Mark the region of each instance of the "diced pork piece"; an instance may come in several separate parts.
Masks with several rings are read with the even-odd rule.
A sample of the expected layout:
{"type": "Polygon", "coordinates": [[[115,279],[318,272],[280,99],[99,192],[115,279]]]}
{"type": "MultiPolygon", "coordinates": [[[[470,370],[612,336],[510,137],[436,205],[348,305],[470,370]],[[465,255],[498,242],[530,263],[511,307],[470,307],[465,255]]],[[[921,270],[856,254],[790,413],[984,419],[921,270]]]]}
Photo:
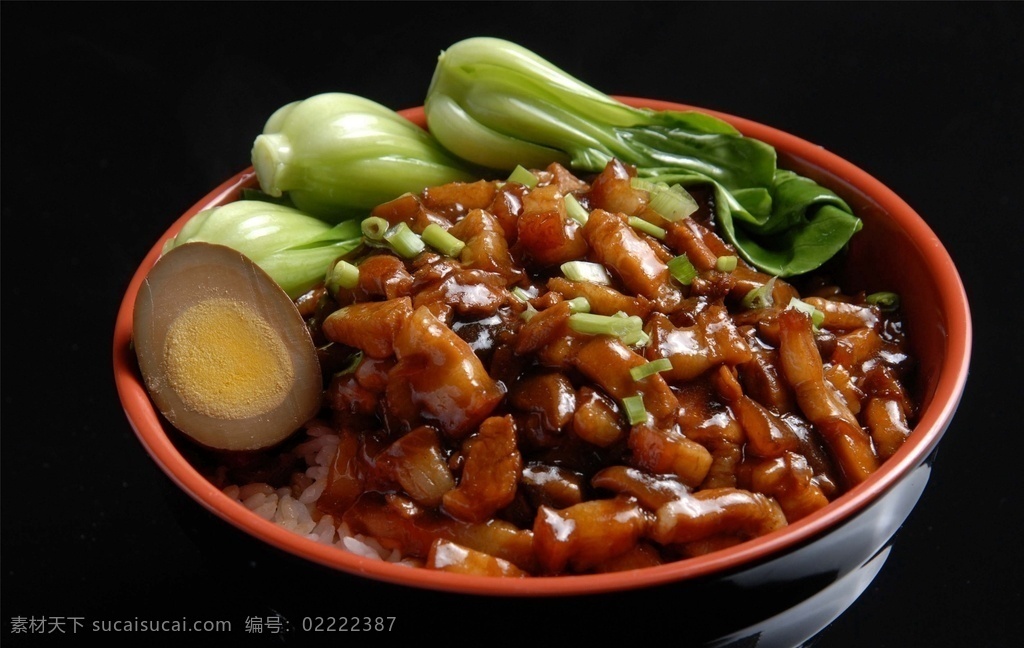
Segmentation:
{"type": "Polygon", "coordinates": [[[610,499],[586,501],[561,510],[545,507],[539,508],[533,529],[535,550],[542,573],[557,574],[569,569],[575,572],[585,571],[633,549],[641,537],[646,533],[648,522],[646,514],[636,501],[622,496],[610,499]]]}
{"type": "Polygon", "coordinates": [[[559,293],[566,300],[582,297],[586,299],[590,305],[590,312],[602,315],[614,315],[620,312],[641,317],[646,318],[653,308],[652,302],[641,296],[633,296],[625,295],[614,288],[610,286],[587,281],[574,281],[558,275],[549,279],[547,285],[548,290],[559,293]]]}
{"type": "Polygon", "coordinates": [[[509,251],[509,247],[502,226],[494,216],[482,209],[473,209],[449,230],[448,232],[466,244],[460,255],[460,261],[468,268],[492,272],[504,277],[508,285],[517,284],[525,275],[514,263],[509,251]]]}
{"type": "Polygon", "coordinates": [[[412,313],[412,301],[408,296],[380,302],[362,302],[343,307],[329,315],[322,324],[323,331],[329,340],[357,348],[372,358],[387,358],[393,354],[395,337],[412,313]]]}
{"type": "Polygon", "coordinates": [[[443,510],[455,518],[469,522],[483,522],[513,501],[522,470],[522,460],[516,441],[516,431],[512,416],[499,416],[485,419],[477,431],[462,442],[461,450],[464,460],[457,487],[443,494],[443,510]]]}
{"type": "Polygon", "coordinates": [[[422,203],[429,209],[448,214],[468,213],[472,210],[487,208],[493,201],[498,189],[498,181],[479,180],[472,182],[453,182],[424,189],[421,196],[422,203]]]}
{"type": "MultiPolygon", "coordinates": [[[[389,401],[394,393],[395,402],[407,403],[427,421],[435,424],[450,438],[461,438],[474,429],[490,414],[505,395],[505,387],[490,376],[468,343],[435,317],[426,307],[419,307],[411,314],[395,339],[394,349],[398,362],[390,371],[387,390],[389,401]]],[[[415,413],[401,411],[398,418],[415,413]]]]}
{"type": "Polygon", "coordinates": [[[713,461],[711,453],[702,445],[686,437],[677,426],[669,428],[660,428],[649,425],[634,425],[627,440],[632,454],[632,462],[638,467],[652,473],[661,474],[667,473],[677,476],[681,482],[690,487],[698,487],[707,476],[713,461]]]}
{"type": "Polygon", "coordinates": [[[863,481],[878,467],[878,461],[869,436],[824,377],[824,369],[814,338],[810,317],[797,309],[786,309],[779,314],[781,364],[787,380],[793,388],[798,405],[806,418],[817,427],[841,470],[847,486],[853,486],[863,481]]]}
{"type": "Polygon", "coordinates": [[[324,489],[317,501],[317,508],[321,513],[333,515],[340,518],[362,494],[366,480],[367,467],[362,460],[362,445],[358,435],[343,430],[339,435],[339,442],[329,468],[324,489]]]}
{"type": "Polygon", "coordinates": [[[608,447],[625,439],[628,431],[628,427],[617,404],[600,391],[584,385],[580,390],[577,399],[578,404],[572,419],[572,428],[575,435],[587,442],[602,448],[608,447]]]}
{"type": "Polygon", "coordinates": [[[635,468],[622,465],[616,465],[602,469],[591,478],[591,486],[635,498],[643,507],[653,512],[668,502],[685,497],[691,492],[691,488],[673,476],[665,474],[655,474],[635,468]]]}
{"type": "Polygon", "coordinates": [[[827,505],[829,501],[815,480],[813,472],[804,456],[792,452],[786,452],[780,456],[762,461],[755,462],[747,479],[751,490],[770,496],[777,501],[785,514],[788,522],[792,523],[827,505]]]}
{"type": "Polygon", "coordinates": [[[346,511],[342,519],[352,533],[373,537],[386,549],[400,551],[403,555],[423,559],[427,557],[435,540],[440,538],[510,562],[525,571],[532,573],[536,570],[532,531],[520,529],[509,523],[494,519],[483,523],[468,523],[452,519],[431,509],[420,507],[410,500],[397,495],[366,492],[346,511]]]}
{"type": "Polygon", "coordinates": [[[700,541],[719,535],[738,536],[743,539],[754,538],[786,526],[787,520],[780,506],[774,499],[763,494],[733,488],[699,490],[685,498],[669,502],[658,509],[655,521],[651,528],[651,537],[660,544],[667,545],[700,541]]]}
{"type": "Polygon", "coordinates": [[[820,327],[835,332],[850,331],[862,328],[869,328],[874,329],[879,326],[880,322],[877,312],[869,306],[862,306],[851,303],[810,296],[803,299],[803,301],[813,306],[825,315],[820,327]]]}
{"type": "Polygon", "coordinates": [[[664,314],[656,313],[647,321],[651,341],[647,348],[646,354],[649,359],[668,358],[672,364],[672,369],[662,373],[666,379],[672,381],[691,380],[719,364],[737,365],[748,361],[753,357],[746,340],[731,320],[728,312],[723,306],[712,305],[697,313],[695,326],[689,327],[675,327],[664,314]]]}
{"type": "Polygon", "coordinates": [[[445,539],[439,539],[432,544],[425,561],[425,568],[453,573],[466,574],[481,576],[521,578],[529,577],[530,574],[517,567],[511,562],[458,544],[445,539]]]}
{"type": "Polygon", "coordinates": [[[862,363],[876,355],[883,345],[882,339],[878,332],[872,328],[865,327],[857,329],[837,337],[836,347],[831,356],[831,362],[842,366],[849,370],[856,370],[862,363]]]}
{"type": "Polygon", "coordinates": [[[531,414],[531,418],[535,418],[543,430],[550,432],[560,431],[572,420],[577,404],[575,391],[570,381],[563,373],[552,371],[545,371],[526,375],[510,388],[509,403],[522,412],[531,414]]]}
{"type": "Polygon", "coordinates": [[[636,169],[621,162],[613,159],[607,163],[602,171],[596,176],[592,182],[590,190],[586,195],[591,209],[598,209],[613,213],[619,213],[627,215],[640,215],[648,204],[648,192],[638,189],[634,189],[631,185],[631,180],[636,174],[636,169]]]}
{"type": "Polygon", "coordinates": [[[862,414],[880,459],[885,460],[892,456],[906,440],[911,432],[906,415],[899,400],[885,398],[869,398],[862,414]]]}
{"type": "Polygon", "coordinates": [[[646,409],[657,424],[674,423],[679,403],[661,374],[655,373],[640,380],[633,379],[629,369],[646,364],[647,360],[616,338],[601,335],[595,337],[580,348],[574,360],[577,369],[611,396],[621,402],[626,397],[641,395],[646,409]]]}
{"type": "Polygon", "coordinates": [[[436,506],[440,504],[443,496],[457,486],[442,450],[440,436],[434,428],[427,426],[420,426],[401,436],[374,458],[378,469],[399,484],[404,492],[416,503],[426,506],[436,506]]]}
{"type": "Polygon", "coordinates": [[[384,218],[391,226],[404,222],[416,233],[421,233],[428,224],[435,223],[447,229],[452,225],[452,221],[444,216],[426,208],[421,201],[420,197],[410,193],[406,193],[390,201],[377,206],[371,212],[371,216],[384,218]]]}
{"type": "Polygon", "coordinates": [[[585,484],[582,476],[574,471],[554,465],[542,464],[531,464],[523,469],[520,481],[520,487],[535,508],[544,505],[559,509],[568,507],[584,500],[584,488],[585,484]]]}
{"type": "Polygon", "coordinates": [[[624,216],[601,210],[592,211],[583,230],[583,235],[591,249],[591,258],[609,269],[612,274],[620,280],[628,292],[644,297],[666,307],[676,306],[682,299],[680,289],[674,285],[667,265],[628,223],[624,216]]]}
{"type": "Polygon", "coordinates": [[[567,215],[563,196],[554,185],[532,190],[523,198],[523,210],[517,222],[516,241],[513,252],[525,265],[540,268],[560,265],[565,262],[582,258],[587,254],[588,246],[579,223],[567,215]]]}
{"type": "Polygon", "coordinates": [[[368,257],[359,263],[359,280],[357,288],[361,292],[359,301],[367,301],[381,299],[389,300],[412,295],[413,278],[406,268],[404,262],[397,257],[389,254],[376,254],[368,257]]]}

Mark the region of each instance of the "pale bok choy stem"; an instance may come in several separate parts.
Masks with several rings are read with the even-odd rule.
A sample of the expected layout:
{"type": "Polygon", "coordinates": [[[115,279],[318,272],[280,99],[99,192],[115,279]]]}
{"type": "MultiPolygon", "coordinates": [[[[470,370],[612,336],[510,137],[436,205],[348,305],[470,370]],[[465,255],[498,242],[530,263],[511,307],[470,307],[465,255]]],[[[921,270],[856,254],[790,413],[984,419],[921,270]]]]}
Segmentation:
{"type": "Polygon", "coordinates": [[[362,241],[359,221],[349,220],[333,225],[288,206],[260,200],[240,200],[199,212],[188,221],[177,235],[164,245],[164,253],[175,247],[194,241],[199,241],[227,246],[247,256],[267,273],[294,299],[322,282],[332,262],[356,248],[362,241]]]}
{"type": "Polygon", "coordinates": [[[255,138],[251,155],[261,190],[271,197],[286,195],[297,208],[313,216],[332,222],[365,215],[374,207],[407,192],[419,193],[424,188],[456,181],[470,181],[480,178],[479,172],[445,151],[429,133],[390,109],[366,98],[337,92],[320,94],[282,106],[269,117],[262,133],[255,138]]]}

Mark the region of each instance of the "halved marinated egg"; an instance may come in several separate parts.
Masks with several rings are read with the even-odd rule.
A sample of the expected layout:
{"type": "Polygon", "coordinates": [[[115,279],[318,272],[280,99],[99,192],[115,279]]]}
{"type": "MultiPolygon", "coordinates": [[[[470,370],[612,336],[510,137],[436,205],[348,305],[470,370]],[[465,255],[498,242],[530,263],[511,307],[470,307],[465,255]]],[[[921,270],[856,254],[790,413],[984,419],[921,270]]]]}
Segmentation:
{"type": "Polygon", "coordinates": [[[262,449],[280,443],[318,412],[323,399],[323,386],[317,353],[308,329],[293,302],[274,280],[246,256],[226,246],[194,242],[173,248],[158,260],[141,286],[133,313],[133,341],[144,381],[154,403],[172,425],[202,445],[216,449],[237,451],[262,449]]]}

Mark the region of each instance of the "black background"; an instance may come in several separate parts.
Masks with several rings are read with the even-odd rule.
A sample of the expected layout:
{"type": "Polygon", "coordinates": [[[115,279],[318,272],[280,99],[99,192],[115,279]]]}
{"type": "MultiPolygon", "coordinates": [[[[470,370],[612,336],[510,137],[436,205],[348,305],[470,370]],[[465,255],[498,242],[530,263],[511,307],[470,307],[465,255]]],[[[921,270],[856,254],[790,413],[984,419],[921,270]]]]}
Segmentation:
{"type": "MultiPolygon", "coordinates": [[[[583,640],[625,629],[628,639],[686,645],[686,610],[668,596],[652,605],[593,614],[586,598],[541,602],[454,598],[323,573],[259,550],[236,562],[219,551],[218,534],[239,540],[183,503],[135,438],[114,391],[110,338],[121,296],[139,262],[167,227],[210,189],[247,166],[250,144],[271,112],[282,104],[328,90],[357,93],[396,109],[421,105],[439,51],[464,37],[493,34],[517,41],[606,93],[673,100],[739,115],[791,132],[844,156],[898,193],[928,221],[960,267],[974,315],[975,343],[971,375],[957,417],[942,442],[928,489],[900,533],[883,571],[856,603],[815,641],[816,647],[1011,646],[1022,632],[1021,505],[1021,269],[1024,163],[1024,5],[1017,3],[593,3],[3,3],[3,247],[2,628],[4,645],[75,645],[84,636],[12,635],[14,617],[82,617],[86,620],[234,618],[236,630],[223,645],[283,639],[242,633],[242,618],[288,608],[299,614],[397,616],[396,639],[536,642],[571,635],[583,640]]],[[[131,645],[198,644],[199,635],[125,637],[131,645]]],[[[336,645],[386,640],[378,635],[332,636],[336,645]]]]}

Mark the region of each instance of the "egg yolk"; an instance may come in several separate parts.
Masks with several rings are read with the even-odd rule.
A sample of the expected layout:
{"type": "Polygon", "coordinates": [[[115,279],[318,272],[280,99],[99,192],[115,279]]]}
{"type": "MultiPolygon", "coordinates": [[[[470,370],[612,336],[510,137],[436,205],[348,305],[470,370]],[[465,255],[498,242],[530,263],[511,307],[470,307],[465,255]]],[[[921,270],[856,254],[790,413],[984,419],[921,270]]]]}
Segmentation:
{"type": "Polygon", "coordinates": [[[237,420],[257,416],[278,406],[286,397],[294,378],[294,370],[285,345],[266,320],[247,306],[231,299],[213,299],[194,304],[183,311],[170,326],[165,342],[163,356],[169,383],[187,408],[213,418],[237,420]]]}

